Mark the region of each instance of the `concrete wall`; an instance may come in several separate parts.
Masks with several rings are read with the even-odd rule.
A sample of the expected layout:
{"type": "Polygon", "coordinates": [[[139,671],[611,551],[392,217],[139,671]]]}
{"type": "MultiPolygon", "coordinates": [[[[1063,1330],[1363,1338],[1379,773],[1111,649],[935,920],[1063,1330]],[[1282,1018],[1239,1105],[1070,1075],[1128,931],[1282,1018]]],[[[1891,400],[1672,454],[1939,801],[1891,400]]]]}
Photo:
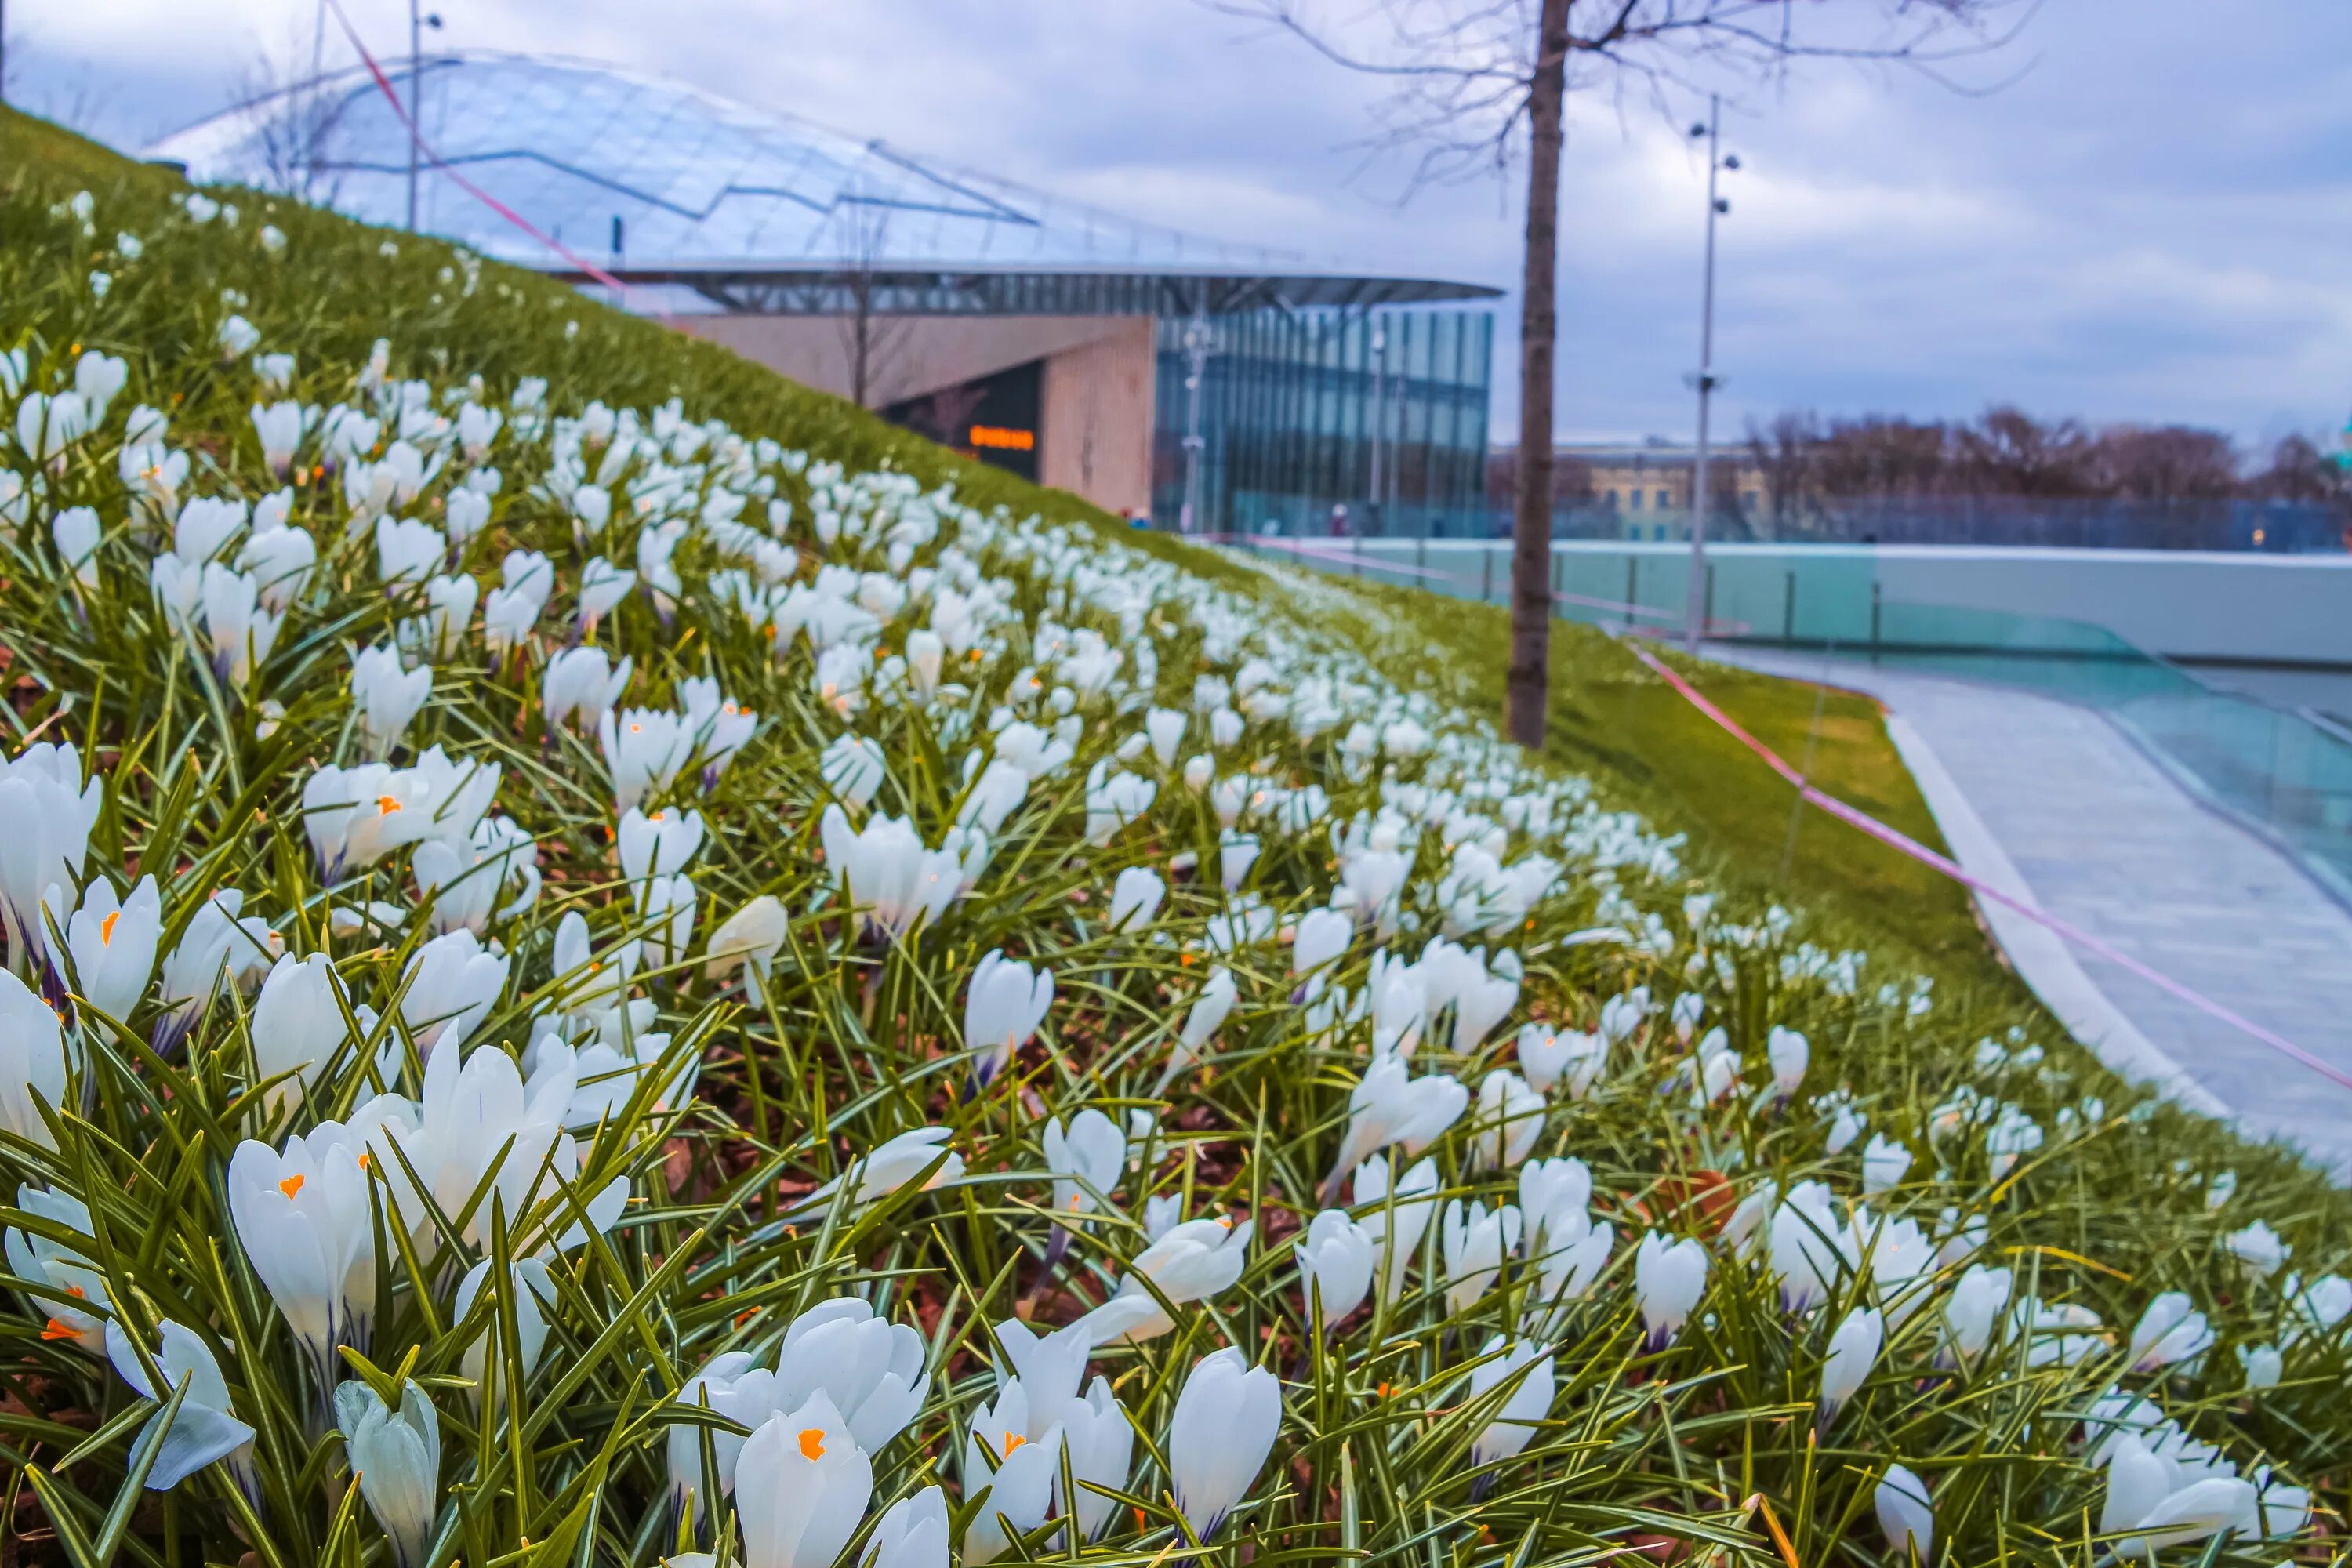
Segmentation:
{"type": "Polygon", "coordinates": [[[1150,507],[1152,442],[1156,374],[1152,320],[1138,318],[1111,319],[1100,336],[1045,358],[1044,376],[1040,475],[1044,483],[1078,494],[1109,510],[1148,513],[1150,507]]]}
{"type": "MultiPolygon", "coordinates": [[[[2352,668],[2352,556],[1958,546],[1872,546],[1728,544],[1707,551],[1716,579],[1712,614],[1718,621],[1738,621],[1759,640],[1778,640],[1791,617],[1799,641],[1826,634],[1850,643],[1868,637],[1873,584],[1886,605],[1933,605],[2082,622],[2105,627],[2144,649],[2183,660],[2352,668]]],[[[1562,592],[1612,603],[1631,600],[1655,612],[1648,618],[1679,626],[1688,554],[1685,546],[1559,541],[1554,547],[1554,585],[1562,592]]],[[[1426,584],[1473,597],[1488,591],[1499,600],[1507,581],[1507,541],[1365,541],[1367,558],[1429,574],[1426,584]]],[[[1611,618],[1595,605],[1570,606],[1580,618],[1611,618]]]]}
{"type": "MultiPolygon", "coordinates": [[[[1147,317],[878,317],[867,327],[868,406],[882,407],[1043,359],[1040,468],[1042,482],[1069,490],[1107,510],[1149,511],[1154,379],[1153,322],[1147,317]]],[[[723,345],[793,380],[844,397],[851,395],[854,334],[841,317],[712,314],[667,318],[667,325],[723,345]]]]}

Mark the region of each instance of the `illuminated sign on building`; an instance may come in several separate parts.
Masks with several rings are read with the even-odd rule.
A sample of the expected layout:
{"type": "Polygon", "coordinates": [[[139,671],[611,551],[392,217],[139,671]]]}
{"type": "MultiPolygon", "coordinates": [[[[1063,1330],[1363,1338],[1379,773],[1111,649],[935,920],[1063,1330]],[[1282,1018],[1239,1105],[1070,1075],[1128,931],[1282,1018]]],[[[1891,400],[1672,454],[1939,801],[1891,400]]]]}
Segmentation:
{"type": "Polygon", "coordinates": [[[969,444],[975,448],[1026,452],[1034,450],[1035,446],[1035,434],[1034,430],[980,425],[970,426],[968,437],[969,444]]]}

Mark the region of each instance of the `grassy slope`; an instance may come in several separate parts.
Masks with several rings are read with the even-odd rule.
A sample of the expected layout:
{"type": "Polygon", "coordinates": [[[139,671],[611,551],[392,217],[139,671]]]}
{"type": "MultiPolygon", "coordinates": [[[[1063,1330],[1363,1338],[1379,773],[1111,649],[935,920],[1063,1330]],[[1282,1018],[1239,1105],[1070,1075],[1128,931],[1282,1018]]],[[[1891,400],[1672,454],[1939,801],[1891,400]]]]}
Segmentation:
{"type": "MultiPolygon", "coordinates": [[[[1801,823],[1787,874],[1788,791],[1597,632],[1563,626],[1554,647],[1554,756],[1592,776],[1603,799],[1692,835],[1692,861],[1731,890],[1782,898],[1827,916],[1821,940],[1863,943],[1882,953],[1871,973],[1925,969],[1970,1026],[1989,1028],[2033,1016],[2021,991],[1987,952],[1957,890],[1889,852],[1817,818],[1801,823]]],[[[898,466],[929,480],[953,474],[966,498],[1030,510],[1045,500],[1034,487],[951,456],[839,401],[790,384],[719,349],[592,305],[546,279],[486,267],[481,291],[462,297],[441,277],[446,248],[398,236],[399,256],[340,278],[310,272],[301,298],[254,300],[253,315],[345,376],[395,302],[403,349],[496,378],[541,372],[640,406],[675,395],[746,431],[773,431],[850,464],[898,466]]],[[[2096,1258],[2123,1257],[2147,1275],[2208,1267],[2221,1230],[2250,1215],[2206,1215],[2200,1196],[2169,1169],[2174,1154],[2193,1152],[2203,1169],[2236,1163],[2272,1222],[2340,1237],[2352,1201],[2196,1119],[2168,1113],[2147,1136],[2117,1133],[2098,1160],[2065,1162],[2066,1180],[2032,1190],[2037,1241],[2096,1258]]],[[[1387,650],[1396,677],[1429,685],[1475,712],[1496,708],[1505,631],[1501,611],[1388,589],[1333,584],[1328,624],[1387,650]]],[[[1931,842],[1934,829],[1863,701],[1830,698],[1811,770],[1824,786],[1931,842]]],[[[95,191],[167,181],[76,138],[0,110],[0,193],[47,202],[82,184],[95,191]]],[[[182,274],[122,268],[112,300],[110,352],[144,354],[152,343],[202,343],[216,319],[220,278],[194,266],[182,274]]],[[[1811,690],[1753,676],[1708,673],[1702,683],[1775,748],[1801,759],[1814,709],[1811,690]]],[[[12,314],[72,322],[89,259],[41,257],[13,279],[12,314]]],[[[2273,1398],[2250,1414],[2265,1446],[2284,1450],[2298,1421],[2323,1431],[2315,1456],[2344,1451],[2332,1385],[2273,1398]]],[[[275,222],[294,237],[296,255],[353,246],[344,220],[254,198],[246,223],[275,222]]],[[[1930,1103],[1936,1064],[1863,1061],[1871,1043],[1837,1043],[1879,1079],[1890,1105],[1930,1103]]],[[[1248,569],[1160,536],[1134,536],[1133,543],[1226,580],[1247,580],[1248,569]]],[[[195,386],[185,412],[187,428],[234,428],[226,389],[195,386]]],[[[1052,498],[1053,513],[1115,528],[1116,521],[1064,496],[1052,498]]],[[[2338,1249],[2313,1245],[2298,1261],[2326,1268],[2338,1249]]],[[[2045,1041],[2057,1034],[2045,1018],[2033,1026],[2045,1041]]]]}

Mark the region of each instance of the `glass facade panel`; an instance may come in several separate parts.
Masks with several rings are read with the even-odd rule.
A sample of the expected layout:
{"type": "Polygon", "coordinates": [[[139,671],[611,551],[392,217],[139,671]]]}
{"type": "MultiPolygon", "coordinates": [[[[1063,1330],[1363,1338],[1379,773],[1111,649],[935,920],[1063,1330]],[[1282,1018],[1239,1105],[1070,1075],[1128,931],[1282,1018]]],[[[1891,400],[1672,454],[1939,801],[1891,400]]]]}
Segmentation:
{"type": "Polygon", "coordinates": [[[1186,499],[1186,431],[1197,427],[1199,516],[1191,521],[1194,531],[1259,531],[1270,525],[1289,535],[1468,533],[1482,503],[1494,321],[1485,310],[1378,310],[1257,312],[1205,319],[1208,344],[1200,380],[1196,427],[1188,319],[1162,318],[1158,325],[1152,514],[1163,528],[1180,527],[1186,499]],[[1334,524],[1333,509],[1344,507],[1345,523],[1334,524]]]}

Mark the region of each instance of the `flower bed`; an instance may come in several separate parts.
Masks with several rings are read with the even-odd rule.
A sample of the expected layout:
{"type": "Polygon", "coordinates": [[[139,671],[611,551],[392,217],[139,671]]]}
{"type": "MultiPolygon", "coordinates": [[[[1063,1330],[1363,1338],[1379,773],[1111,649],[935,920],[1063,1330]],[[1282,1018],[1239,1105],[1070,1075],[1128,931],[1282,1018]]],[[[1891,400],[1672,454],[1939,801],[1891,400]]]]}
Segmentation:
{"type": "Polygon", "coordinates": [[[1601,1560],[2087,1562],[2108,1553],[2273,1563],[2325,1532],[2310,1496],[2342,1457],[2345,1283],[2337,1209],[2251,1152],[2113,1087],[2068,1046],[2042,1046],[1768,903],[1733,908],[1662,837],[1338,634],[1337,588],[1146,541],[540,279],[250,193],[193,193],[141,176],[89,190],[24,165],[0,210],[0,539],[12,738],[0,786],[0,1154],[8,1531],[20,1551],[72,1563],[645,1563],[698,1553],[761,1568],[1006,1560],[1540,1563],[1601,1560]]]}

